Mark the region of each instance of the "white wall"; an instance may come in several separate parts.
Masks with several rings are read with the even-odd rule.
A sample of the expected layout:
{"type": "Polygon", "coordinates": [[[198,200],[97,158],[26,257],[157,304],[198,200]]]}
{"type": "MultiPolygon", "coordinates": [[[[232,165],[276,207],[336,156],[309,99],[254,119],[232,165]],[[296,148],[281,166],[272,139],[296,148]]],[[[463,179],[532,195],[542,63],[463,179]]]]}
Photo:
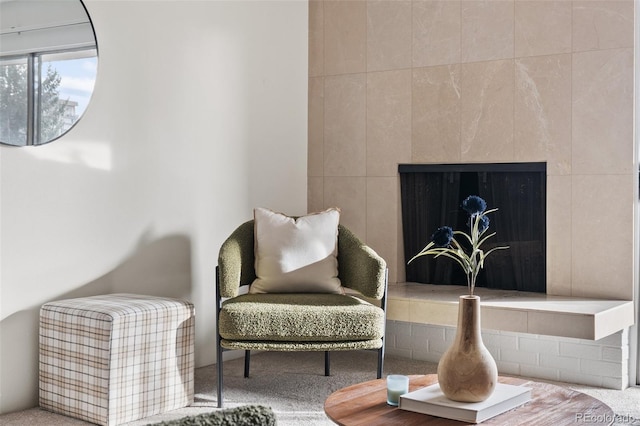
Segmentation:
{"type": "Polygon", "coordinates": [[[251,217],[253,206],[265,206],[299,215],[306,211],[307,67],[307,1],[109,1],[87,0],[86,5],[98,34],[99,66],[94,97],[82,121],[64,138],[44,146],[22,148],[0,147],[0,413],[37,405],[38,309],[43,303],[56,299],[114,292],[129,292],[188,298],[196,304],[196,365],[200,366],[215,362],[214,273],[219,245],[238,224],[251,217]]]}

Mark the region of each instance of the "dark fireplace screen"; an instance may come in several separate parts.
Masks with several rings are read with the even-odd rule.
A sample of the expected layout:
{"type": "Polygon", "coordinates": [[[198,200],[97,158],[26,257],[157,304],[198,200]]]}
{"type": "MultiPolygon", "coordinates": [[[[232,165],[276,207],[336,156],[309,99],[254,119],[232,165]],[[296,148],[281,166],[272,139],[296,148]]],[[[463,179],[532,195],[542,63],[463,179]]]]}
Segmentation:
{"type": "MultiPolygon", "coordinates": [[[[495,208],[500,209],[488,215],[490,220],[489,232],[497,232],[482,247],[485,251],[497,245],[509,245],[509,250],[496,250],[488,256],[477,280],[477,286],[498,289],[538,292],[546,293],[546,163],[502,163],[498,164],[400,164],[402,218],[406,273],[406,281],[430,284],[466,285],[466,277],[460,266],[453,260],[443,257],[423,256],[408,264],[408,260],[421,250],[430,240],[431,235],[438,227],[446,225],[469,233],[467,213],[460,207],[462,202],[468,195],[478,195],[487,202],[488,209],[495,208]]],[[[455,238],[459,243],[463,244],[463,239],[455,238]]]]}

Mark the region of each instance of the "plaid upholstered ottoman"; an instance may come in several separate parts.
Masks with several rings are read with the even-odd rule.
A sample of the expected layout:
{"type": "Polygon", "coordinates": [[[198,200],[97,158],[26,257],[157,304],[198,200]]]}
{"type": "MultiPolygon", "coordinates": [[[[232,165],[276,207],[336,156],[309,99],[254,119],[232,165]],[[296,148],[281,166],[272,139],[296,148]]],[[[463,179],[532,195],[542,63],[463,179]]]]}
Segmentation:
{"type": "Polygon", "coordinates": [[[49,302],[43,305],[40,310],[39,363],[39,398],[41,408],[102,425],[116,425],[189,405],[194,401],[194,307],[190,302],[158,297],[129,294],[113,294],[49,302]]]}

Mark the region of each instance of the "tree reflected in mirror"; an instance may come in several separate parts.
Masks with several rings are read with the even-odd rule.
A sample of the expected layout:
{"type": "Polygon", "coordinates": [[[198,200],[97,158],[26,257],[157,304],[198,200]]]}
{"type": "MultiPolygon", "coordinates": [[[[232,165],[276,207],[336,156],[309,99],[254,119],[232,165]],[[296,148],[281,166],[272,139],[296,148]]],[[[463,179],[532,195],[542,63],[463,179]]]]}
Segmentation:
{"type": "Polygon", "coordinates": [[[92,25],[83,4],[79,0],[45,1],[7,0],[0,2],[2,16],[0,32],[0,142],[16,146],[37,145],[51,142],[67,132],[75,125],[87,108],[94,88],[97,71],[97,47],[92,25]]]}

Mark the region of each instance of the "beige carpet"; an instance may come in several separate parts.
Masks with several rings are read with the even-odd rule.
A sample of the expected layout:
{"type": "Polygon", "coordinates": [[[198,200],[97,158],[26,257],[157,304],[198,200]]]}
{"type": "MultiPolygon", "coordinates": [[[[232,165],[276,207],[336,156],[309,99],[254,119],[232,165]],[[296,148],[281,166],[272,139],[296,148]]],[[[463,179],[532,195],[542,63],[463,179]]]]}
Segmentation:
{"type": "MultiPolygon", "coordinates": [[[[225,407],[234,407],[247,404],[262,404],[272,407],[281,426],[321,426],[334,424],[323,414],[323,403],[328,395],[343,387],[375,378],[377,353],[369,351],[332,353],[332,376],[324,377],[323,353],[263,353],[252,356],[251,377],[247,379],[243,378],[243,359],[237,359],[225,362],[225,407]]],[[[127,426],[140,426],[216,409],[216,369],[213,365],[197,369],[195,373],[195,402],[193,406],[130,423],[127,426]]],[[[617,425],[640,425],[640,388],[630,388],[624,391],[607,390],[582,386],[569,386],[575,389],[591,395],[605,402],[620,416],[617,425]]],[[[0,426],[59,426],[89,425],[89,423],[47,412],[36,408],[0,416],[0,426]]],[[[436,364],[399,358],[386,357],[385,374],[426,374],[435,372],[436,364]]]]}

